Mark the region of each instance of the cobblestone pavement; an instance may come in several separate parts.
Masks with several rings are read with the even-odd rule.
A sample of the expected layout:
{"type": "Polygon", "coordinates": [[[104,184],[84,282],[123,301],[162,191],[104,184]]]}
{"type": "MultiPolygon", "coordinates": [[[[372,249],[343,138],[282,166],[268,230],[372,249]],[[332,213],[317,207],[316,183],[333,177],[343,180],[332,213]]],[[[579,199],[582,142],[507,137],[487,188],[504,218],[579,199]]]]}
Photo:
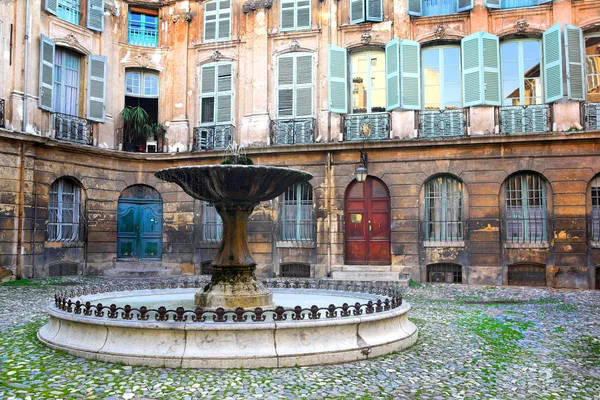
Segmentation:
{"type": "MultiPolygon", "coordinates": [[[[420,328],[420,338],[416,345],[407,350],[371,360],[340,365],[299,368],[242,370],[194,370],[136,367],[90,361],[48,349],[37,341],[36,330],[46,322],[43,307],[50,302],[59,281],[44,281],[34,287],[0,287],[0,399],[213,399],[251,398],[256,399],[341,398],[356,399],[500,399],[600,399],[600,291],[549,290],[532,288],[441,285],[406,288],[405,298],[413,307],[409,317],[420,328]]],[[[91,278],[77,278],[81,282],[94,282],[91,278]]]]}

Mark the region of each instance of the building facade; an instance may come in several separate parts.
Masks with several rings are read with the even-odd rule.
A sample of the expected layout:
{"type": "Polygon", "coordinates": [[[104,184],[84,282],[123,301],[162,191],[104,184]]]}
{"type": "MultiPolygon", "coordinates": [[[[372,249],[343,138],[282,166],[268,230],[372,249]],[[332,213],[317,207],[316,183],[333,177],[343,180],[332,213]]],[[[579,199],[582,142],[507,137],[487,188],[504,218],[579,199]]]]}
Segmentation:
{"type": "Polygon", "coordinates": [[[261,276],[387,279],[405,274],[417,281],[502,285],[520,284],[575,288],[600,288],[600,20],[598,0],[212,0],[208,1],[106,0],[26,0],[0,3],[0,109],[1,113],[0,270],[6,278],[79,274],[131,276],[208,273],[221,236],[221,221],[212,206],[193,200],[176,186],[157,180],[152,173],[168,166],[219,163],[228,145],[239,142],[255,163],[299,168],[314,174],[310,184],[293,187],[277,199],[257,207],[249,224],[249,239],[261,276]]]}

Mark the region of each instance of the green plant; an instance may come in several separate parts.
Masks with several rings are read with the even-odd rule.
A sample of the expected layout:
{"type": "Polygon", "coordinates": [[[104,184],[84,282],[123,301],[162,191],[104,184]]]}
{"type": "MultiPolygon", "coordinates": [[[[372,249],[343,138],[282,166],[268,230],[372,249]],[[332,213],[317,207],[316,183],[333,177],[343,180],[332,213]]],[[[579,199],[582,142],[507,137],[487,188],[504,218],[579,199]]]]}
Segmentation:
{"type": "Polygon", "coordinates": [[[414,288],[419,288],[423,286],[423,285],[418,282],[414,281],[415,280],[410,279],[408,285],[409,287],[414,288]]]}
{"type": "Polygon", "coordinates": [[[163,125],[159,123],[150,123],[143,126],[144,133],[146,138],[151,138],[160,137],[165,131],[165,129],[163,125]]]}
{"type": "Polygon", "coordinates": [[[239,155],[241,156],[226,157],[221,163],[223,165],[254,165],[253,161],[248,157],[239,155]]]}
{"type": "Polygon", "coordinates": [[[124,133],[124,137],[129,143],[136,139],[146,139],[149,135],[150,128],[147,127],[151,125],[150,118],[147,112],[141,107],[137,106],[135,107],[127,106],[120,112],[119,116],[123,122],[124,133]]]}

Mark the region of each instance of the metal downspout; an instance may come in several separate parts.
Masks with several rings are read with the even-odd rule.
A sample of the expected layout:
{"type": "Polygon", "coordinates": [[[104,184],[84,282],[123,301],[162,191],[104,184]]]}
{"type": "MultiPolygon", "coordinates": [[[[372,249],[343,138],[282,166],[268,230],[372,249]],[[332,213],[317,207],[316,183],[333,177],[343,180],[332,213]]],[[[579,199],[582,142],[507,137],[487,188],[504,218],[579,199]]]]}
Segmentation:
{"type": "Polygon", "coordinates": [[[22,129],[23,133],[27,131],[27,108],[28,86],[28,55],[29,33],[30,29],[29,14],[29,0],[26,0],[25,5],[26,9],[25,14],[25,32],[24,39],[25,37],[24,54],[24,76],[23,99],[23,110],[22,129]]]}

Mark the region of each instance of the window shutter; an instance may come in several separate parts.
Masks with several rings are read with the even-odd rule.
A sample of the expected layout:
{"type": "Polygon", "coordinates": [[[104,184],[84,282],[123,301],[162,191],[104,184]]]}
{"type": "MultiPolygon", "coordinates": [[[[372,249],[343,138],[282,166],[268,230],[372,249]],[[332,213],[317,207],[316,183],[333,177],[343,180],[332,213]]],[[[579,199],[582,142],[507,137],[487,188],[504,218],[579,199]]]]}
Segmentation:
{"type": "Polygon", "coordinates": [[[232,89],[232,63],[217,64],[217,107],[216,124],[221,124],[232,123],[232,96],[233,98],[232,89]]]}
{"type": "Polygon", "coordinates": [[[462,84],[463,88],[464,104],[465,107],[482,105],[484,104],[483,95],[483,84],[481,62],[482,57],[481,53],[482,33],[480,32],[465,37],[461,41],[462,71],[463,75],[462,84]]]}
{"type": "Polygon", "coordinates": [[[350,24],[355,24],[359,23],[364,22],[365,18],[365,5],[364,0],[350,0],[350,24]]]}
{"type": "Polygon", "coordinates": [[[482,35],[482,50],[483,78],[483,87],[484,93],[483,100],[484,100],[483,104],[488,105],[501,106],[500,81],[500,70],[499,47],[499,40],[497,36],[484,32],[482,35]]]}
{"type": "Polygon", "coordinates": [[[313,97],[313,75],[312,71],[313,67],[312,55],[308,54],[300,54],[296,56],[296,72],[295,77],[296,81],[295,106],[295,117],[307,117],[312,116],[313,109],[312,105],[313,97]]]}
{"type": "Polygon", "coordinates": [[[367,0],[366,19],[368,21],[379,22],[383,21],[383,9],[382,0],[367,0]]]}
{"type": "Polygon", "coordinates": [[[88,61],[88,98],[87,119],[99,122],[105,122],[106,83],[106,56],[89,56],[88,61]]]}
{"type": "Polygon", "coordinates": [[[584,65],[584,44],[582,34],[582,29],[573,25],[565,24],[564,36],[566,51],[566,62],[567,84],[568,98],[572,100],[585,100],[585,83],[584,79],[585,75],[584,65]]]}
{"type": "Polygon", "coordinates": [[[472,0],[457,0],[457,10],[458,12],[462,12],[467,11],[473,9],[474,5],[474,1],[472,0]]]}
{"type": "Polygon", "coordinates": [[[101,32],[103,31],[104,23],[104,0],[88,0],[87,28],[101,32]]]}
{"type": "Polygon", "coordinates": [[[539,5],[552,2],[554,0],[538,0],[538,3],[539,5]]]}
{"type": "Polygon", "coordinates": [[[307,29],[311,27],[311,0],[297,0],[297,6],[296,29],[307,29]]]}
{"type": "Polygon", "coordinates": [[[400,107],[400,98],[399,63],[399,40],[396,38],[386,44],[385,52],[386,62],[386,109],[389,111],[400,107]]]}
{"type": "Polygon", "coordinates": [[[283,118],[293,117],[294,107],[293,101],[294,95],[294,56],[280,56],[278,62],[278,117],[283,118]]]}
{"type": "Polygon", "coordinates": [[[281,30],[291,30],[294,28],[295,14],[295,0],[282,0],[281,3],[280,15],[281,25],[281,30]]]}
{"type": "Polygon", "coordinates": [[[206,3],[205,2],[204,13],[204,41],[216,40],[217,36],[217,1],[211,1],[206,3]]]}
{"type": "Polygon", "coordinates": [[[230,0],[219,0],[218,17],[218,32],[217,39],[221,40],[225,40],[230,38],[231,21],[231,4],[230,0]]]}
{"type": "Polygon", "coordinates": [[[417,110],[421,108],[420,93],[420,43],[404,39],[399,42],[400,48],[400,66],[401,76],[400,91],[401,109],[417,110]]]}
{"type": "Polygon", "coordinates": [[[40,61],[39,84],[39,88],[38,107],[44,110],[52,111],[53,91],[54,69],[54,60],[55,46],[54,42],[44,35],[41,35],[40,44],[40,61]]]}
{"type": "Polygon", "coordinates": [[[408,4],[408,13],[409,15],[418,16],[422,16],[422,0],[407,0],[408,4]]]}
{"type": "Polygon", "coordinates": [[[347,52],[344,48],[332,45],[329,45],[328,56],[329,60],[328,73],[328,81],[329,85],[328,90],[328,95],[329,111],[335,113],[347,113],[348,107],[348,91],[347,64],[347,52]]]}
{"type": "Polygon", "coordinates": [[[497,9],[501,8],[501,0],[485,0],[485,6],[488,8],[493,8],[497,9]]]}
{"type": "Polygon", "coordinates": [[[51,14],[56,15],[58,10],[58,0],[45,0],[45,11],[46,11],[51,14]]]}
{"type": "Polygon", "coordinates": [[[203,65],[201,71],[201,94],[213,94],[215,91],[215,75],[216,69],[215,65],[203,65]]]}
{"type": "Polygon", "coordinates": [[[560,29],[560,22],[551,27],[543,33],[543,56],[544,70],[545,86],[546,102],[549,103],[559,100],[563,97],[562,66],[560,29]]]}

